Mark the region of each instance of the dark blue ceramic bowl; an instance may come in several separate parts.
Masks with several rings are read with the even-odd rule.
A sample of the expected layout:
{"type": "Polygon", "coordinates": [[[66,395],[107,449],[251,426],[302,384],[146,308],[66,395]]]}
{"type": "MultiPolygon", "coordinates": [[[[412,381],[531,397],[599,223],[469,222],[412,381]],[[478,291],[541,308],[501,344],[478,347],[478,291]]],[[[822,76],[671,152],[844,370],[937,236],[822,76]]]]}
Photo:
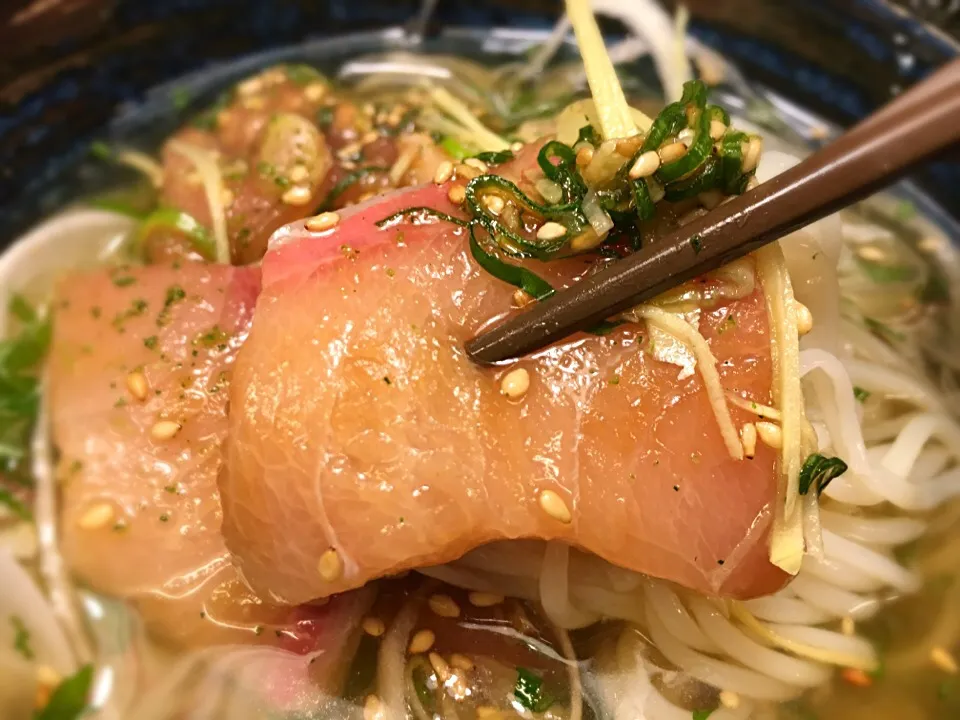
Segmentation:
{"type": "MultiPolygon", "coordinates": [[[[85,160],[90,142],[99,137],[159,139],[221,87],[271,59],[305,56],[291,47],[308,42],[305,58],[332,66],[354,52],[375,50],[385,42],[407,42],[397,33],[384,36],[384,27],[422,27],[428,49],[480,48],[491,27],[509,28],[519,37],[547,30],[556,19],[561,3],[547,0],[440,0],[426,23],[419,24],[421,0],[63,0],[56,2],[9,0],[0,7],[0,248],[43,215],[105,183],[100,171],[85,160]]],[[[690,0],[692,34],[739,65],[751,84],[842,127],[852,123],[957,53],[960,23],[936,3],[914,0],[900,6],[878,0],[690,0]]],[[[960,214],[960,165],[945,161],[930,166],[916,177],[922,191],[952,214],[960,214]]],[[[499,53],[519,52],[523,44],[508,41],[497,44],[499,53]]],[[[610,23],[605,28],[613,37],[623,30],[610,23]]]]}

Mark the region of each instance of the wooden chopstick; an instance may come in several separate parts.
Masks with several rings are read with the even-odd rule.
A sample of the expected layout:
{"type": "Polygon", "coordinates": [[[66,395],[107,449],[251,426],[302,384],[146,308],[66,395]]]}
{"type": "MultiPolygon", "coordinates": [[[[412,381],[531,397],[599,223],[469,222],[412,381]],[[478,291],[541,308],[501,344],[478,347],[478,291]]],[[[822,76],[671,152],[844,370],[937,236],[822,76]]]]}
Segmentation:
{"type": "Polygon", "coordinates": [[[874,192],[938,152],[960,141],[960,61],[956,59],[790,170],[750,191],[721,205],[708,214],[659,239],[642,249],[484,332],[465,344],[469,358],[480,364],[492,364],[531,353],[576,332],[591,327],[695,277],[745,255],[874,192]]]}

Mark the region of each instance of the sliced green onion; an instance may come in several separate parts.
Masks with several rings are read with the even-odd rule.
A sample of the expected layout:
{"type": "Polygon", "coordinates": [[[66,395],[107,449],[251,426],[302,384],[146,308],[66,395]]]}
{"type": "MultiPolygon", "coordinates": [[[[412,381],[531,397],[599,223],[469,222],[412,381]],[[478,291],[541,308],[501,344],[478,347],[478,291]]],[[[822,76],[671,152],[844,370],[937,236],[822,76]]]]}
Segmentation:
{"type": "Polygon", "coordinates": [[[848,468],[847,464],[839,458],[826,456],[815,453],[808,456],[804,462],[799,473],[799,494],[805,495],[814,487],[819,495],[833,479],[843,474],[848,468]]]}
{"type": "Polygon", "coordinates": [[[534,273],[524,268],[505,262],[493,254],[486,251],[476,237],[476,224],[471,224],[469,233],[471,254],[478,264],[485,270],[495,277],[522,290],[538,300],[544,299],[553,295],[555,291],[552,286],[534,273]]]}
{"type": "Polygon", "coordinates": [[[173,208],[159,208],[145,218],[138,229],[136,243],[137,247],[142,249],[144,243],[151,232],[159,228],[169,229],[183,234],[189,241],[192,247],[207,260],[216,260],[216,245],[208,230],[189,214],[173,208]]]}
{"type": "Polygon", "coordinates": [[[449,155],[459,162],[471,155],[470,151],[454,137],[448,135],[441,140],[439,144],[442,149],[449,155]]]}
{"type": "Polygon", "coordinates": [[[473,156],[489,165],[500,165],[515,159],[512,151],[506,150],[504,151],[500,151],[482,152],[473,156]]]}

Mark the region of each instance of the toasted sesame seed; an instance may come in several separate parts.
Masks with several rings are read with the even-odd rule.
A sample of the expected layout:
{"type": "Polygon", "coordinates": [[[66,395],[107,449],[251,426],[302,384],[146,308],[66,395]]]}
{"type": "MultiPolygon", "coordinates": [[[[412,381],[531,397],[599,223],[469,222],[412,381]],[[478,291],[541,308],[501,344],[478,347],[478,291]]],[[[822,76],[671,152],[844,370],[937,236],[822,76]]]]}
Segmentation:
{"type": "Polygon", "coordinates": [[[338,225],[340,220],[339,214],[335,212],[323,212],[306,220],[305,226],[308,231],[315,232],[325,232],[332,229],[338,225]]]}
{"type": "Polygon", "coordinates": [[[841,621],[841,631],[843,635],[849,637],[854,635],[856,630],[855,625],[854,619],[850,616],[844,616],[841,621]]]}
{"type": "Polygon", "coordinates": [[[469,671],[474,668],[474,664],[467,656],[457,653],[455,653],[450,656],[450,665],[457,669],[464,671],[469,671]]]}
{"type": "Polygon", "coordinates": [[[540,507],[550,516],[558,521],[566,524],[571,522],[572,516],[568,507],[562,498],[555,492],[551,490],[545,490],[540,493],[539,498],[540,507]]]}
{"type": "Polygon", "coordinates": [[[145,375],[139,371],[135,371],[128,374],[126,378],[126,385],[128,390],[133,397],[139,401],[145,400],[149,389],[145,375]]]}
{"type": "Polygon", "coordinates": [[[760,421],[755,424],[758,437],[767,445],[774,449],[780,449],[783,443],[782,432],[780,426],[768,421],[760,421]]]}
{"type": "Polygon", "coordinates": [[[237,92],[242,96],[252,95],[260,92],[263,88],[263,79],[260,77],[252,77],[242,82],[237,85],[237,92]]]}
{"type": "Polygon", "coordinates": [[[364,720],[381,720],[384,716],[382,704],[378,696],[374,694],[370,694],[365,698],[363,710],[363,716],[364,720]]]}
{"type": "Polygon", "coordinates": [[[681,142],[675,142],[662,147],[658,152],[661,162],[665,164],[676,160],[686,154],[687,148],[685,144],[681,142]]]}
{"type": "Polygon", "coordinates": [[[83,514],[78,521],[78,526],[84,530],[94,530],[103,528],[113,521],[115,514],[114,509],[112,505],[104,502],[93,505],[87,510],[83,514]]]}
{"type": "Polygon", "coordinates": [[[530,384],[530,379],[529,372],[523,368],[517,368],[507,373],[501,380],[500,393],[514,400],[521,398],[528,391],[530,384]]]}
{"type": "Polygon", "coordinates": [[[814,322],[812,314],[808,307],[802,303],[794,300],[794,305],[797,321],[798,334],[802,337],[812,330],[814,322]]]}
{"type": "Polygon", "coordinates": [[[753,458],[755,454],[757,437],[757,430],[754,424],[749,422],[744,424],[740,431],[741,441],[743,448],[744,456],[749,459],[753,458]]]}
{"type": "Polygon", "coordinates": [[[534,298],[523,290],[518,288],[513,294],[513,303],[519,308],[524,307],[532,302],[534,298]]]}
{"type": "Polygon", "coordinates": [[[448,618],[455,618],[460,616],[460,609],[456,602],[448,595],[440,594],[433,594],[428,600],[428,604],[431,610],[438,616],[448,618]]]}
{"type": "Polygon", "coordinates": [[[638,135],[630,138],[621,139],[616,141],[616,152],[617,154],[627,158],[631,157],[639,150],[642,145],[644,140],[643,136],[638,135]]]}
{"type": "Polygon", "coordinates": [[[309,177],[309,172],[305,165],[301,164],[297,164],[292,167],[288,176],[289,180],[294,183],[300,183],[307,180],[309,177]]]}
{"type": "Polygon", "coordinates": [[[385,631],[385,625],[382,619],[374,617],[368,617],[363,620],[362,626],[365,633],[373,637],[380,637],[385,631]]]}
{"type": "Polygon", "coordinates": [[[710,126],[710,136],[712,140],[720,140],[725,133],[728,127],[721,120],[712,120],[710,126]]]}
{"type": "Polygon", "coordinates": [[[481,171],[471,165],[462,162],[457,164],[455,167],[455,171],[458,177],[464,179],[471,180],[481,175],[481,171]]]}
{"type": "Polygon", "coordinates": [[[745,173],[753,172],[758,166],[762,149],[762,142],[761,138],[757,136],[752,136],[748,142],[745,150],[744,150],[742,170],[745,173]]]}
{"type": "Polygon", "coordinates": [[[470,158],[466,158],[463,163],[472,167],[478,170],[482,173],[488,172],[488,167],[486,163],[478,158],[470,158]]]}
{"type": "Polygon", "coordinates": [[[719,701],[722,706],[728,709],[735,710],[740,706],[740,697],[737,693],[730,691],[724,690],[719,693],[719,701]]]}
{"type": "Polygon", "coordinates": [[[360,142],[364,145],[370,144],[375,141],[379,138],[379,134],[375,131],[370,130],[361,137],[360,142]]]}
{"type": "Polygon", "coordinates": [[[581,147],[576,154],[576,164],[582,168],[588,166],[593,159],[595,152],[594,147],[587,145],[581,147]]]}
{"type": "Polygon", "coordinates": [[[265,109],[266,101],[263,96],[255,95],[246,97],[241,100],[241,104],[245,109],[257,111],[265,109]]]}
{"type": "Polygon", "coordinates": [[[505,206],[505,201],[500,195],[485,195],[483,200],[485,208],[495,215],[499,215],[503,210],[505,206]]]}
{"type": "Polygon", "coordinates": [[[629,171],[629,178],[634,179],[644,178],[653,174],[660,166],[660,157],[657,152],[651,150],[641,154],[629,171]]]}
{"type": "Polygon", "coordinates": [[[468,597],[471,604],[476,607],[491,607],[499,604],[504,601],[504,596],[496,594],[476,591],[470,592],[468,597]]]}
{"type": "Polygon", "coordinates": [[[955,657],[945,648],[939,646],[932,648],[930,656],[932,661],[938,668],[947,673],[952,674],[957,674],[960,668],[955,657]]]}
{"type": "Polygon", "coordinates": [[[323,580],[327,582],[332,582],[340,578],[343,572],[343,562],[338,552],[333,548],[328,548],[321,556],[318,562],[317,567],[318,572],[323,580]]]}
{"type": "Polygon", "coordinates": [[[312,195],[310,188],[300,185],[294,185],[284,192],[281,198],[283,203],[288,205],[301,206],[309,203],[311,199],[312,195]]]}
{"type": "Polygon", "coordinates": [[[151,429],[151,437],[155,440],[162,441],[172,439],[182,428],[181,424],[177,422],[168,420],[162,420],[156,422],[151,429]]]}
{"type": "Polygon", "coordinates": [[[356,155],[361,152],[362,146],[357,140],[344,146],[339,150],[337,152],[338,158],[345,159],[356,155]]]}
{"type": "Polygon", "coordinates": [[[464,202],[465,198],[465,190],[463,185],[455,184],[450,189],[448,193],[448,199],[453,203],[458,205],[464,202]]]}
{"type": "Polygon", "coordinates": [[[325,84],[321,83],[311,83],[304,88],[304,95],[310,102],[317,102],[323,99],[327,92],[327,88],[325,84]]]}
{"type": "Polygon", "coordinates": [[[536,235],[539,240],[556,240],[566,235],[567,231],[565,227],[559,223],[553,221],[549,221],[542,225],[537,231],[536,235]]]}
{"type": "Polygon", "coordinates": [[[436,674],[441,682],[446,682],[450,676],[450,667],[442,657],[437,652],[429,652],[428,659],[436,674]]]}
{"type": "Polygon", "coordinates": [[[430,650],[435,641],[435,634],[430,629],[424,629],[417,632],[412,638],[408,647],[408,653],[413,654],[424,653],[430,650]]]}
{"type": "Polygon", "coordinates": [[[434,183],[439,185],[449,181],[453,173],[453,164],[449,161],[442,161],[437,167],[433,179],[434,183]]]}
{"type": "Polygon", "coordinates": [[[36,674],[37,680],[40,684],[50,688],[54,687],[60,684],[62,677],[55,669],[48,665],[44,664],[37,665],[36,674]]]}
{"type": "Polygon", "coordinates": [[[523,143],[519,142],[514,142],[510,147],[511,152],[516,153],[523,149],[523,143]]]}
{"type": "Polygon", "coordinates": [[[849,684],[859,687],[868,687],[872,685],[872,679],[867,673],[860,669],[847,667],[841,671],[841,677],[849,684]]]}
{"type": "Polygon", "coordinates": [[[688,147],[691,145],[696,133],[690,128],[686,128],[678,133],[677,137],[677,141],[682,143],[688,147]]]}

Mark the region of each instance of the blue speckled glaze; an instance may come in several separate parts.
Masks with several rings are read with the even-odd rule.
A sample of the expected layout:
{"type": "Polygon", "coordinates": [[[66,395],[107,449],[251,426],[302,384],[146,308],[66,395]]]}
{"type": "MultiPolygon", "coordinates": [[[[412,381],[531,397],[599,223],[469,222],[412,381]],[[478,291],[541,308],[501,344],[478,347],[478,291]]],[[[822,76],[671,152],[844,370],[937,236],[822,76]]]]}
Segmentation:
{"type": "MultiPolygon", "coordinates": [[[[195,108],[212,97],[214,89],[263,63],[241,58],[310,41],[308,56],[316,60],[349,54],[350,48],[322,38],[410,23],[420,10],[417,0],[166,0],[162,2],[86,0],[80,12],[60,21],[54,16],[12,26],[13,11],[0,8],[0,41],[6,63],[0,71],[0,244],[4,244],[35,220],[102,182],[102,172],[84,161],[90,141],[104,135],[156,142],[178,124],[178,114],[170,101],[170,81],[186,75],[195,108]]],[[[955,42],[882,0],[726,0],[722,3],[688,2],[693,15],[690,33],[730,58],[753,81],[841,126],[850,124],[958,52],[955,42]]],[[[555,20],[560,3],[546,0],[441,0],[428,27],[427,43],[445,44],[443,29],[455,27],[547,30],[555,20]]],[[[940,204],[960,216],[960,166],[941,162],[918,176],[918,183],[940,204]]],[[[369,34],[355,41],[371,51],[369,34]]],[[[621,30],[614,24],[605,28],[614,35],[621,30]]],[[[277,58],[293,57],[285,50],[277,58]]]]}

